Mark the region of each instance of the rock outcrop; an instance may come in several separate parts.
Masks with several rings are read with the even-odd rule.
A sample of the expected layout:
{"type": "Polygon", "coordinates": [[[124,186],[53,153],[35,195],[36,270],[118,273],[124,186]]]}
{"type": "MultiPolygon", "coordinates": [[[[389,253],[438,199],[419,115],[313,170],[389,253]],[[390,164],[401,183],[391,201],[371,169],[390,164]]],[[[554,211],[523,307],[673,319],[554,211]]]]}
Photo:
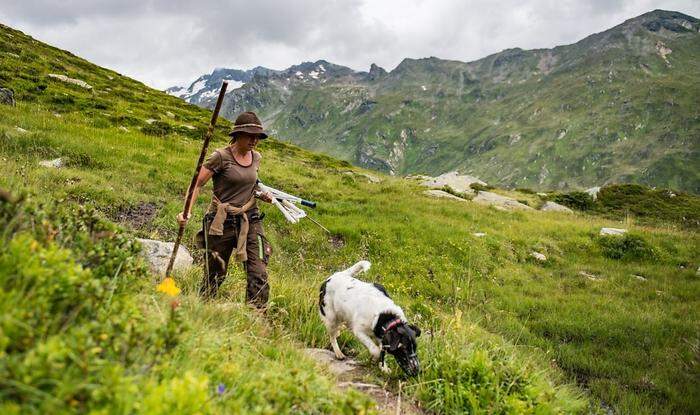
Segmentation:
{"type": "Polygon", "coordinates": [[[504,196],[495,193],[484,191],[479,191],[477,195],[471,200],[477,203],[499,207],[510,210],[534,210],[533,208],[517,201],[517,200],[504,196]]]}
{"type": "Polygon", "coordinates": [[[466,199],[461,198],[441,190],[427,190],[423,193],[425,194],[432,197],[443,198],[460,201],[464,202],[466,199]]]}
{"type": "Polygon", "coordinates": [[[70,78],[64,75],[56,74],[48,74],[48,77],[56,79],[61,81],[64,82],[78,86],[89,90],[93,87],[84,81],[78,79],[70,78]]]}
{"type": "Polygon", "coordinates": [[[387,74],[386,70],[373,63],[372,63],[368,74],[367,79],[372,81],[377,80],[386,76],[387,74]]]}
{"type": "Polygon", "coordinates": [[[429,178],[422,182],[423,185],[434,189],[441,189],[445,186],[449,187],[454,191],[462,193],[473,194],[474,190],[470,186],[471,184],[476,183],[486,187],[487,184],[474,176],[466,175],[460,175],[457,171],[445,173],[437,177],[429,178]]]}

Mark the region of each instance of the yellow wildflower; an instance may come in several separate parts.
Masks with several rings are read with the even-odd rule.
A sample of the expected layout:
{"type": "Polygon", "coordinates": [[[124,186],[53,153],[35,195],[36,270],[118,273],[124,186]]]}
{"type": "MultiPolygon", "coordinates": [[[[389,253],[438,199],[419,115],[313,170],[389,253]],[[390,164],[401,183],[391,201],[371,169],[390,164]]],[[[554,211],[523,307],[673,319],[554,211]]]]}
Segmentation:
{"type": "Polygon", "coordinates": [[[162,292],[172,297],[177,296],[181,290],[176,286],[175,281],[171,278],[167,276],[161,283],[157,285],[157,291],[162,292]]]}

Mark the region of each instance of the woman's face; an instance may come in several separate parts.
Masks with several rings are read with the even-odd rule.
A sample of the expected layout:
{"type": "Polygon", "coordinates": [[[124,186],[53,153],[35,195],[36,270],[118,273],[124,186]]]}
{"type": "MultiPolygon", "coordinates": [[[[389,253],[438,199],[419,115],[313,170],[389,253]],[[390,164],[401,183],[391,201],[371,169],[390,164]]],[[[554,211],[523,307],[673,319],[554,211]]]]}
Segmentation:
{"type": "Polygon", "coordinates": [[[259,136],[255,134],[245,133],[247,132],[240,132],[242,133],[237,133],[236,140],[237,145],[244,150],[248,151],[253,150],[256,146],[259,140],[259,136]]]}

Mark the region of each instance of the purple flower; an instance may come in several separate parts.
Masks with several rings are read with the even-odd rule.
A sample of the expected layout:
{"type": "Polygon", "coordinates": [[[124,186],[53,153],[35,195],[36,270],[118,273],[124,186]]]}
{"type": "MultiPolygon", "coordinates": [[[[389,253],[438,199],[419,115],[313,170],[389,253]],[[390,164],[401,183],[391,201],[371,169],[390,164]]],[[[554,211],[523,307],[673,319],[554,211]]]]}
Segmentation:
{"type": "Polygon", "coordinates": [[[223,395],[225,393],[226,389],[226,385],[222,383],[219,383],[217,387],[217,392],[219,395],[223,395]]]}

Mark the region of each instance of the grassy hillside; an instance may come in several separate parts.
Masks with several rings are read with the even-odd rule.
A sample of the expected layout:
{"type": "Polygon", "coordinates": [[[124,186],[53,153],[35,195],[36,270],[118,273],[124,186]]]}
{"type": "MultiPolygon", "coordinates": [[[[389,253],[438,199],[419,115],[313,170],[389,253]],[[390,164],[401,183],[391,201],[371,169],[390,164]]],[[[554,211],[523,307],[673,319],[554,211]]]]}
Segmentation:
{"type": "Polygon", "coordinates": [[[367,167],[395,174],[420,173],[434,175],[455,170],[474,175],[496,185],[542,189],[579,189],[615,182],[644,184],[700,193],[700,141],[700,90],[700,20],[679,13],[656,10],[571,45],[535,50],[510,49],[470,63],[433,58],[407,59],[388,74],[327,77],[314,82],[308,75],[301,78],[290,73],[257,79],[227,97],[224,114],[234,115],[245,109],[255,108],[265,115],[282,139],[367,167]]]}
{"type": "MultiPolygon", "coordinates": [[[[373,412],[372,403],[361,392],[337,390],[331,375],[304,356],[301,347],[327,347],[327,338],[317,314],[317,288],[329,274],[362,258],[374,262],[367,279],[382,283],[424,332],[418,344],[424,371],[418,379],[403,379],[396,366],[386,381],[434,413],[578,413],[610,407],[624,413],[689,413],[698,407],[698,343],[700,238],[695,233],[662,226],[648,227],[589,216],[500,211],[470,203],[428,199],[415,183],[382,175],[382,183],[371,183],[348,164],[271,139],[261,144],[263,181],[320,203],[311,214],[333,232],[332,238],[307,221],[293,226],[267,205],[265,225],[275,252],[271,264],[272,305],[266,319],[243,306],[243,272],[234,266],[218,300],[204,304],[196,297],[199,269],[175,276],[183,291],[176,305],[155,291],[155,280],[134,257],[133,235],[172,240],[176,227],[174,223],[200,144],[184,123],[201,128],[207,123],[208,113],[4,27],[0,31],[3,52],[0,56],[0,85],[14,88],[19,105],[0,109],[0,155],[3,165],[0,187],[25,197],[20,203],[1,202],[0,265],[0,411],[5,412],[185,413],[350,413],[373,412]],[[601,226],[630,227],[631,243],[596,236],[601,226]],[[89,82],[91,90],[51,80],[46,75],[57,72],[89,82]],[[60,169],[42,168],[39,160],[65,156],[68,165],[60,169]],[[546,254],[546,263],[530,257],[532,250],[546,254]]],[[[348,334],[341,337],[343,348],[369,364],[366,350],[348,334]]],[[[202,196],[187,232],[190,241],[207,201],[202,196]]],[[[225,144],[224,125],[217,131],[216,146],[225,144]]],[[[368,376],[376,380],[386,377],[373,367],[368,376]]]]}

